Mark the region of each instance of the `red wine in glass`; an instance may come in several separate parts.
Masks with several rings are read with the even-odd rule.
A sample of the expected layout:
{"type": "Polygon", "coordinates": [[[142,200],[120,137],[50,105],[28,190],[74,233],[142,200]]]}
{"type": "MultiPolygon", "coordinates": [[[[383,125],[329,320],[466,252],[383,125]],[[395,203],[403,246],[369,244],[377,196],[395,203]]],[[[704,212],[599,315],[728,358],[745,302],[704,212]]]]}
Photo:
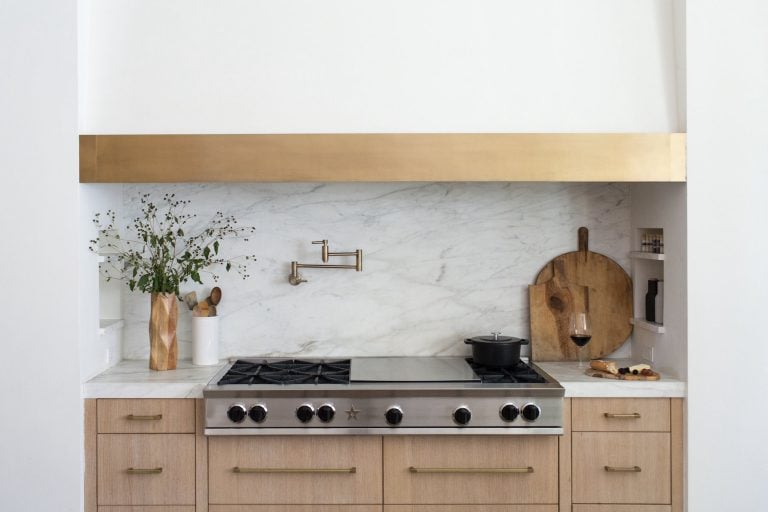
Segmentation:
{"type": "Polygon", "coordinates": [[[569,334],[572,341],[577,345],[578,349],[579,363],[578,368],[585,368],[584,359],[584,355],[585,347],[592,337],[591,324],[588,313],[584,312],[571,313],[569,328],[569,334]]]}
{"type": "Polygon", "coordinates": [[[591,339],[591,335],[575,334],[577,335],[572,335],[570,336],[572,341],[579,347],[584,347],[591,339]]]}

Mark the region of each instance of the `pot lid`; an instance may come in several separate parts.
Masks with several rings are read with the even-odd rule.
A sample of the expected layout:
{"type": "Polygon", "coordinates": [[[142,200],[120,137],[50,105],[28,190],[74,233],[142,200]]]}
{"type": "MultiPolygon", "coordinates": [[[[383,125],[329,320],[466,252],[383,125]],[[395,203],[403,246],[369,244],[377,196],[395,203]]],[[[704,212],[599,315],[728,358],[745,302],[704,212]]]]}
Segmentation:
{"type": "Polygon", "coordinates": [[[489,335],[478,336],[476,337],[470,338],[467,340],[471,342],[486,343],[510,343],[523,342],[528,341],[520,338],[508,336],[503,336],[498,332],[494,332],[489,335]]]}

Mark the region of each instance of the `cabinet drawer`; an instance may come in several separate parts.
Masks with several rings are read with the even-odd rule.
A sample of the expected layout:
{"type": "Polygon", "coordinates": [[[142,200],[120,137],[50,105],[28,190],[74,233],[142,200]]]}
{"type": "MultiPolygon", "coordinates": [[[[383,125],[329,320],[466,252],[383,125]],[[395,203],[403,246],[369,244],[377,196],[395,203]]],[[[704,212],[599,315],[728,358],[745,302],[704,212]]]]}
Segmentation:
{"type": "Polygon", "coordinates": [[[572,399],[572,431],[615,431],[619,432],[628,431],[670,432],[670,400],[665,398],[653,398],[631,399],[624,398],[612,399],[601,398],[597,399],[572,399]]]}
{"type": "Polygon", "coordinates": [[[592,504],[588,505],[573,505],[573,512],[671,512],[671,505],[597,505],[592,504]]]}
{"type": "Polygon", "coordinates": [[[195,404],[193,399],[98,399],[97,404],[97,420],[99,433],[195,433],[195,404]]]}
{"type": "Polygon", "coordinates": [[[189,506],[102,506],[98,507],[98,512],[195,512],[195,508],[194,504],[189,506]]]}
{"type": "Polygon", "coordinates": [[[660,433],[615,433],[573,432],[572,437],[572,494],[574,503],[596,503],[671,504],[670,446],[670,434],[660,433]]]}
{"type": "Polygon", "coordinates": [[[215,504],[381,504],[381,481],[382,477],[381,436],[291,436],[269,437],[231,436],[209,438],[209,503],[215,504]]]}
{"type": "Polygon", "coordinates": [[[97,442],[98,505],[195,505],[195,435],[189,434],[99,434],[97,442]]]}
{"type": "Polygon", "coordinates": [[[384,505],[384,512],[558,512],[558,505],[473,505],[470,510],[466,505],[384,505]]]}
{"type": "Polygon", "coordinates": [[[556,436],[393,436],[384,438],[384,504],[480,504],[527,503],[556,504],[558,500],[558,441],[556,436]]]}
{"type": "Polygon", "coordinates": [[[210,505],[207,512],[381,512],[381,505],[210,505]]]}

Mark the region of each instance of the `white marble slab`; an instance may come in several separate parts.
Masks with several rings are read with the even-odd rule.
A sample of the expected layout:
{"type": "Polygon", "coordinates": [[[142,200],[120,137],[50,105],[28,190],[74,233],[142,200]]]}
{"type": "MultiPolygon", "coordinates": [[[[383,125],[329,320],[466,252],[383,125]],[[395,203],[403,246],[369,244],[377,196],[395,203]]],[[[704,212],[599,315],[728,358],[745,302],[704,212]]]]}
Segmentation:
{"type": "MultiPolygon", "coordinates": [[[[226,361],[214,366],[193,366],[189,360],[180,360],[176,370],[160,372],[149,370],[147,360],[126,360],[83,384],[83,398],[202,398],[202,389],[208,382],[222,367],[226,361]]],[[[685,382],[667,377],[662,373],[662,379],[658,381],[617,381],[590,377],[584,374],[584,370],[578,369],[575,362],[546,362],[537,364],[565,387],[565,397],[684,397],[686,392],[685,382]]]]}
{"type": "MultiPolygon", "coordinates": [[[[218,309],[221,317],[220,355],[227,358],[252,354],[293,357],[462,355],[467,351],[462,339],[495,331],[519,337],[529,337],[528,288],[543,265],[554,256],[576,249],[578,226],[590,227],[590,249],[608,255],[628,269],[630,222],[629,188],[628,184],[578,183],[247,183],[239,184],[182,184],[126,185],[120,210],[126,224],[138,214],[140,194],[148,193],[157,198],[168,192],[192,202],[188,209],[201,222],[220,210],[236,216],[241,225],[253,225],[258,229],[248,243],[222,244],[223,255],[256,254],[257,260],[250,268],[251,277],[243,282],[234,272],[222,275],[223,299],[218,309]],[[292,287],[287,280],[292,259],[304,263],[320,263],[320,248],[309,241],[328,238],[332,251],[364,250],[364,271],[308,269],[302,273],[309,282],[292,287]]],[[[147,326],[150,300],[146,294],[128,292],[124,287],[123,304],[125,322],[123,357],[133,359],[148,358],[147,326]]],[[[180,357],[191,357],[191,312],[180,307],[178,332],[180,357]]],[[[194,289],[204,298],[213,284],[206,274],[206,286],[182,285],[182,293],[194,289]]]]}
{"type": "MultiPolygon", "coordinates": [[[[657,381],[627,381],[597,378],[586,375],[584,369],[579,369],[576,362],[541,362],[536,364],[561,384],[564,388],[566,397],[582,398],[591,397],[614,397],[641,398],[664,397],[686,397],[686,382],[666,376],[661,370],[661,379],[657,381]]],[[[616,360],[622,366],[627,366],[632,363],[626,360],[616,360]]]]}
{"type": "Polygon", "coordinates": [[[222,367],[227,362],[221,360],[220,364],[209,366],[195,366],[188,360],[178,360],[177,370],[159,371],[153,371],[148,368],[148,360],[125,360],[83,384],[82,391],[83,398],[202,398],[202,389],[208,382],[222,367]]]}

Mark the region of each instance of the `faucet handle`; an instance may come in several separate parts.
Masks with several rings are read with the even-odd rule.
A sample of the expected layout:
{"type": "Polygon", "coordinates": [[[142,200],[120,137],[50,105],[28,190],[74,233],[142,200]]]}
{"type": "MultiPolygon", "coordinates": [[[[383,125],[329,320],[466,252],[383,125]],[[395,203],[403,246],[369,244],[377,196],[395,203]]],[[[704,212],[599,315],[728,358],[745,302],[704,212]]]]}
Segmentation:
{"type": "Polygon", "coordinates": [[[326,264],[329,260],[329,255],[328,240],[322,240],[318,241],[313,241],[310,243],[315,244],[322,244],[322,261],[326,264]]]}

